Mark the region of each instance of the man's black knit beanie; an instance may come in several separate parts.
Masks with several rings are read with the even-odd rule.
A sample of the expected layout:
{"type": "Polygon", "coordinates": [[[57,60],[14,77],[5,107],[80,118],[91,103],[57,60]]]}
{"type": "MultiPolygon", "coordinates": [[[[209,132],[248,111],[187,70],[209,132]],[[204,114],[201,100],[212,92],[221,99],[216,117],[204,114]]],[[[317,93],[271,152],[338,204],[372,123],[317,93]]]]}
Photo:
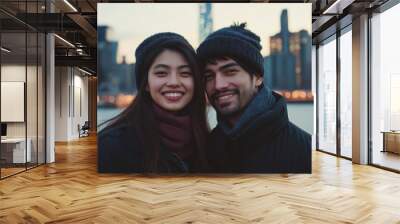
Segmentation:
{"type": "Polygon", "coordinates": [[[235,60],[246,69],[245,70],[253,74],[256,73],[262,76],[264,72],[263,65],[263,57],[260,52],[262,48],[259,36],[258,36],[246,28],[246,23],[223,28],[212,33],[203,41],[197,49],[197,53],[200,64],[205,65],[209,60],[224,57],[230,57],[235,60]]]}

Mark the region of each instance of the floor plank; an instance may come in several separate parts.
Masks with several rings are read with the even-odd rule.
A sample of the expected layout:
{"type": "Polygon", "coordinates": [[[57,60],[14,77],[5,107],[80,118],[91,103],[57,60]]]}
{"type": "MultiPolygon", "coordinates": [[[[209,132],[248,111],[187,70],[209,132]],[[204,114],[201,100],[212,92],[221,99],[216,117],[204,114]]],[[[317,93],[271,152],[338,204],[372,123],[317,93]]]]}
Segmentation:
{"type": "Polygon", "coordinates": [[[0,181],[0,223],[213,223],[400,223],[400,175],[369,166],[356,165],[347,160],[341,159],[319,152],[313,152],[313,175],[289,175],[285,174],[263,175],[213,175],[148,177],[141,175],[98,174],[96,170],[96,138],[92,136],[66,144],[61,142],[56,145],[56,163],[42,166],[0,181]]]}

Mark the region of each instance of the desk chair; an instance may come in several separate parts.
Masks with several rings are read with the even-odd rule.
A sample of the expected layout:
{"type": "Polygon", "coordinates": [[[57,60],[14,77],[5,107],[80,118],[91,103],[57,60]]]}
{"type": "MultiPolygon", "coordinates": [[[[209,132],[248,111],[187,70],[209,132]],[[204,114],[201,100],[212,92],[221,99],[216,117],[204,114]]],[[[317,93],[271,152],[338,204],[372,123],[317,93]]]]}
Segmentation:
{"type": "Polygon", "coordinates": [[[89,133],[90,125],[89,121],[85,121],[84,125],[81,128],[79,124],[78,125],[79,138],[81,137],[85,137],[89,136],[89,133]]]}

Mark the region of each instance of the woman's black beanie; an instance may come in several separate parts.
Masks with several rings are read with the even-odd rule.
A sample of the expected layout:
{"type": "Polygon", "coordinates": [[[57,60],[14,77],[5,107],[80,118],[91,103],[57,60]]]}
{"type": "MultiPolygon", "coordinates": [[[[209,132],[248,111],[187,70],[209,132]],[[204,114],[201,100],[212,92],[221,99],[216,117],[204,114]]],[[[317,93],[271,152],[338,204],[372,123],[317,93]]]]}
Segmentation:
{"type": "Polygon", "coordinates": [[[179,43],[185,45],[195,54],[195,52],[193,48],[186,39],[182,36],[178,34],[170,32],[164,32],[162,33],[158,33],[151,36],[145,39],[137,48],[135,52],[136,61],[135,65],[135,69],[136,85],[138,89],[140,88],[143,78],[147,76],[145,69],[146,69],[144,64],[145,60],[150,54],[150,53],[158,48],[162,48],[164,46],[175,43],[179,43]]]}

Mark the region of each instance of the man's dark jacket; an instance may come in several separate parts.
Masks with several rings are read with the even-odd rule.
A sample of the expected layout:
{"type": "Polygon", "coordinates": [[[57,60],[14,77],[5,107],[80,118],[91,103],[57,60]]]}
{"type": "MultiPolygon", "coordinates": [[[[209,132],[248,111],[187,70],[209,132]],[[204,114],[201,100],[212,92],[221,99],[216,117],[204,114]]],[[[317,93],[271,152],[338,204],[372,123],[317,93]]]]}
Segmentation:
{"type": "Polygon", "coordinates": [[[211,170],[216,172],[235,173],[311,173],[311,136],[288,120],[287,107],[283,97],[267,88],[262,88],[250,102],[233,128],[230,128],[227,121],[218,115],[218,125],[212,132],[210,138],[210,147],[208,147],[207,156],[211,165],[211,170]]]}

